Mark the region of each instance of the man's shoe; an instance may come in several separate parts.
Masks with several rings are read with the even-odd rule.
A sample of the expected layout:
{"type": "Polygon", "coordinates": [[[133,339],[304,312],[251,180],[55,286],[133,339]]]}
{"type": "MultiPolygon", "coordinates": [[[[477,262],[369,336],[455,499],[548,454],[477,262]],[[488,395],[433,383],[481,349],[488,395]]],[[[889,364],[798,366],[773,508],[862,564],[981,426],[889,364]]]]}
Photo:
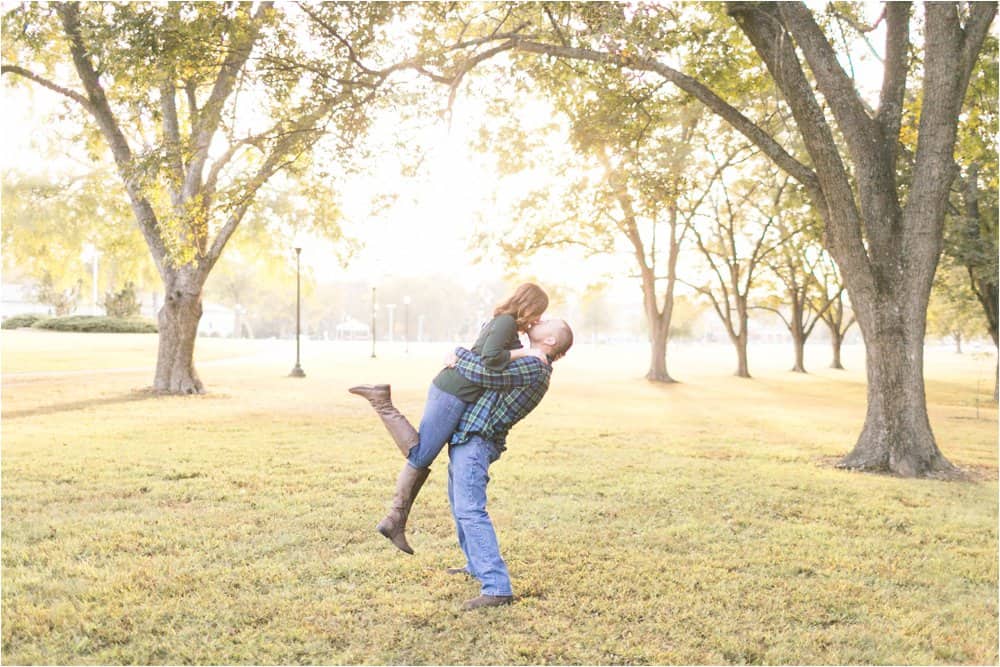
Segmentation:
{"type": "Polygon", "coordinates": [[[366,398],[379,416],[402,454],[406,457],[412,447],[419,443],[419,434],[406,418],[396,409],[391,400],[391,389],[389,384],[378,384],[374,385],[360,385],[349,388],[349,392],[366,398]]]}
{"type": "Polygon", "coordinates": [[[513,596],[503,596],[481,595],[464,603],[463,610],[468,611],[485,607],[494,607],[508,605],[512,604],[513,600],[513,596]]]}
{"type": "Polygon", "coordinates": [[[447,574],[452,575],[464,574],[469,577],[473,575],[464,567],[450,567],[445,570],[447,574]]]}

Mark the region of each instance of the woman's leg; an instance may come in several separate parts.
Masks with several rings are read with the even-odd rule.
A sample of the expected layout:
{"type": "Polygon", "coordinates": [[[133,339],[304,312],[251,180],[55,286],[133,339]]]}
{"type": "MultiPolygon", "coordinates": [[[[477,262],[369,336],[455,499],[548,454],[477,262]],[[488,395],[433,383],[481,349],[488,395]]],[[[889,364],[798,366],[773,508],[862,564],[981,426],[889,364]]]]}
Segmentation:
{"type": "Polygon", "coordinates": [[[407,459],[414,468],[428,468],[449,440],[456,429],[467,404],[453,395],[443,391],[432,384],[429,388],[424,410],[418,433],[419,441],[409,451],[407,459]]]}
{"type": "Polygon", "coordinates": [[[407,553],[414,553],[405,536],[406,523],[414,502],[430,470],[430,465],[447,442],[457,426],[466,404],[454,396],[442,391],[432,384],[428,396],[420,428],[418,442],[409,450],[409,454],[397,481],[397,488],[388,513],[377,526],[377,530],[386,537],[398,548],[407,553]]]}

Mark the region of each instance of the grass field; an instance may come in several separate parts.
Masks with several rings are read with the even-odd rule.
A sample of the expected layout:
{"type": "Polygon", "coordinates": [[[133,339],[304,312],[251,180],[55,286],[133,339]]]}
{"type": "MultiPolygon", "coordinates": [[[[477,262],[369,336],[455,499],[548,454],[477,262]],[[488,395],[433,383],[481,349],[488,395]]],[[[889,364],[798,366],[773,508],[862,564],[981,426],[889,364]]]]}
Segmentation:
{"type": "Polygon", "coordinates": [[[932,425],[945,456],[974,476],[967,482],[920,481],[842,472],[830,464],[851,448],[864,416],[864,375],[860,350],[845,350],[846,372],[825,369],[827,350],[809,349],[807,377],[787,372],[790,350],[762,348],[751,351],[752,381],[733,378],[733,354],[727,346],[673,348],[670,370],[684,383],[659,387],[644,382],[646,349],[579,346],[557,366],[548,398],[511,435],[508,452],[491,468],[490,508],[520,601],[511,607],[463,614],[460,603],[479,592],[474,583],[442,571],[462,563],[445,495],[446,461],[438,461],[411,518],[412,557],[399,553],[375,532],[402,460],[366,404],[344,390],[358,381],[392,381],[397,404],[416,421],[445,345],[380,346],[377,359],[365,343],[303,343],[304,380],[285,377],[294,362],[294,342],[199,340],[199,370],[210,391],[206,396],[155,398],[140,390],[151,382],[156,337],[9,331],[2,333],[2,659],[4,664],[233,663],[493,664],[842,663],[885,664],[998,663],[997,412],[991,398],[994,357],[928,350],[927,375],[932,425]]]}

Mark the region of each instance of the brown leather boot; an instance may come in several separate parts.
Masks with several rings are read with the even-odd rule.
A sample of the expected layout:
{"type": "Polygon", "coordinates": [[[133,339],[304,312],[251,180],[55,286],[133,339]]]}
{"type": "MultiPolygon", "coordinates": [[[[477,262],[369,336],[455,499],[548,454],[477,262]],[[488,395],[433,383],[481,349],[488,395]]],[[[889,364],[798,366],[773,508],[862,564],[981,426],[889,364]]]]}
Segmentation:
{"type": "Polygon", "coordinates": [[[393,405],[391,401],[390,384],[378,384],[376,385],[360,385],[349,388],[349,392],[366,398],[370,403],[377,413],[404,457],[408,456],[410,449],[419,442],[419,435],[417,431],[410,423],[393,405]]]}
{"type": "Polygon", "coordinates": [[[405,534],[406,523],[410,509],[423,484],[430,473],[430,468],[415,468],[407,463],[403,467],[397,481],[396,493],[393,499],[388,514],[377,524],[376,528],[380,533],[391,541],[394,546],[407,553],[412,555],[414,552],[407,542],[405,534]]]}

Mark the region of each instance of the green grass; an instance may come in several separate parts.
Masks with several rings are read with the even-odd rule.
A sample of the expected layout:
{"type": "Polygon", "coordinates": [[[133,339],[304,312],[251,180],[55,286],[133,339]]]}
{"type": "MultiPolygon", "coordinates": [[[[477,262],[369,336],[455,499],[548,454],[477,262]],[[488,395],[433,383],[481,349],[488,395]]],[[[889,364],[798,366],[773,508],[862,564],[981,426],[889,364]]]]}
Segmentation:
{"type": "Polygon", "coordinates": [[[438,461],[411,518],[412,558],[394,550],[375,531],[402,460],[366,404],[344,390],[357,381],[392,381],[397,404],[416,421],[428,383],[446,346],[381,347],[375,360],[366,344],[303,343],[304,380],[285,377],[294,362],[294,342],[199,340],[200,374],[212,393],[203,397],[154,398],[139,389],[151,382],[155,337],[13,331],[3,333],[2,639],[3,663],[89,664],[150,663],[566,664],[829,663],[896,664],[997,663],[997,411],[991,402],[993,358],[929,350],[927,368],[931,421],[946,457],[975,475],[972,482],[919,481],[838,471],[829,462],[850,450],[864,416],[864,374],[857,350],[846,353],[847,373],[821,369],[826,350],[810,351],[815,372],[805,377],[785,372],[787,349],[776,359],[751,356],[752,381],[732,378],[729,348],[675,347],[670,370],[685,383],[659,387],[644,382],[644,348],[576,348],[557,365],[549,397],[511,436],[509,450],[491,470],[490,508],[520,601],[511,607],[463,614],[460,603],[478,593],[476,584],[442,571],[461,562],[445,494],[446,460],[438,461]],[[134,373],[88,371],[145,365],[134,373]]]}

